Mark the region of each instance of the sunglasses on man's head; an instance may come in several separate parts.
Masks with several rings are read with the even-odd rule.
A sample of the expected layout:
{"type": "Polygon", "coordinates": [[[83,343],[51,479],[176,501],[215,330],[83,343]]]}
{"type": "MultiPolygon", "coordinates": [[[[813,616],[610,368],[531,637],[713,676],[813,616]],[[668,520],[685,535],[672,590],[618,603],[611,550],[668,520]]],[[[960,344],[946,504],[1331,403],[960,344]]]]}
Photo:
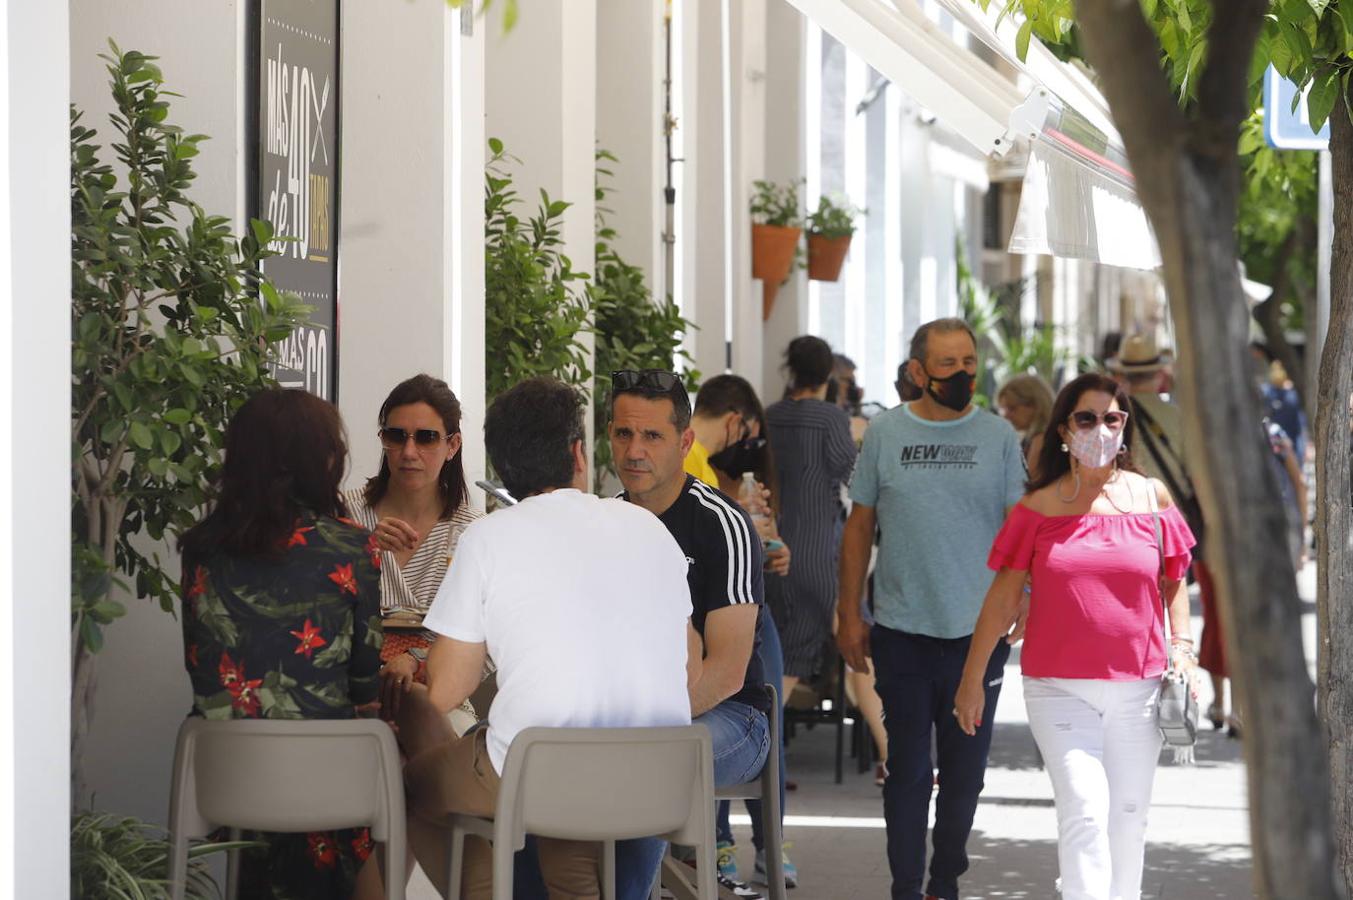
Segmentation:
{"type": "Polygon", "coordinates": [[[402,449],[411,437],[418,447],[431,447],[443,440],[443,435],[435,429],[418,429],[411,431],[402,428],[390,427],[381,428],[378,432],[382,445],[388,449],[402,449]]]}
{"type": "Polygon", "coordinates": [[[1110,430],[1117,431],[1124,427],[1128,418],[1128,413],[1123,411],[1108,411],[1101,415],[1091,411],[1083,410],[1071,413],[1070,419],[1077,430],[1087,430],[1095,427],[1102,421],[1110,430]]]}
{"type": "Polygon", "coordinates": [[[669,395],[678,407],[688,409],[690,401],[684,385],[679,376],[669,371],[656,369],[616,370],[611,373],[612,395],[633,391],[647,391],[669,395]]]}
{"type": "Polygon", "coordinates": [[[655,369],[646,369],[642,370],[619,370],[611,372],[612,387],[613,391],[624,391],[644,389],[668,393],[680,390],[684,394],[684,387],[678,375],[668,371],[655,369]]]}

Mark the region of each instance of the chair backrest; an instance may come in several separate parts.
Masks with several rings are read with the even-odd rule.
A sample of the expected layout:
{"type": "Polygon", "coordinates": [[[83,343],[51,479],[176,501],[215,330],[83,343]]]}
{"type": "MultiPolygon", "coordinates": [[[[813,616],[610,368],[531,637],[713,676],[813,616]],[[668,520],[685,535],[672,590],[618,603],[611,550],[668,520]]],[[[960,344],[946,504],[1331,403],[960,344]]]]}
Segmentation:
{"type": "Polygon", "coordinates": [[[525,833],[579,840],[605,840],[660,835],[691,846],[706,839],[706,829],[712,829],[712,809],[708,802],[713,790],[712,743],[708,729],[702,725],[602,729],[562,728],[529,728],[520,732],[511,744],[505,762],[496,815],[498,825],[511,824],[513,844],[519,844],[525,833]]]}
{"type": "Polygon", "coordinates": [[[370,825],[374,840],[387,840],[393,825],[403,838],[404,796],[398,749],[391,729],[380,720],[248,720],[214,721],[190,718],[181,727],[178,739],[171,809],[181,814],[180,824],[189,834],[200,835],[216,824],[248,829],[294,832],[370,825]]]}

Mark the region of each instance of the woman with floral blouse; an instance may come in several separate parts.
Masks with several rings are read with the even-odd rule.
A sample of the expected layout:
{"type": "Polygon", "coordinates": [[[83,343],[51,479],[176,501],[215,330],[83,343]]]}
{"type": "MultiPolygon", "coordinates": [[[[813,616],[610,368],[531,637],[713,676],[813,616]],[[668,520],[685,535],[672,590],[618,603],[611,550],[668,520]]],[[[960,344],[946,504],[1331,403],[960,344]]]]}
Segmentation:
{"type": "MultiPolygon", "coordinates": [[[[380,611],[380,554],[373,537],[345,515],[338,489],[348,458],[342,423],[333,405],[300,390],[268,390],[255,395],[235,414],[227,430],[219,498],[209,514],[183,536],[183,623],[186,666],[193,686],[193,715],[209,718],[346,719],[377,699],[382,638],[380,611]]],[[[262,834],[267,848],[243,854],[240,896],[296,900],[352,897],[361,874],[363,896],[379,882],[367,828],[300,834],[262,834]]]]}

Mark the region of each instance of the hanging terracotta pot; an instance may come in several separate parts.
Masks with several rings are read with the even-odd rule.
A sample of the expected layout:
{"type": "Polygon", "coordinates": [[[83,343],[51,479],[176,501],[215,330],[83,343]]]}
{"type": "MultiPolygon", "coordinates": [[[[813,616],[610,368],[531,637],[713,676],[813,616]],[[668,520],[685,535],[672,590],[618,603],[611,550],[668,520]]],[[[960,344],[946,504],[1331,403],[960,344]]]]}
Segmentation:
{"type": "Polygon", "coordinates": [[[845,235],[837,237],[829,237],[810,233],[808,239],[808,274],[810,279],[822,281],[834,282],[839,280],[841,270],[849,249],[853,235],[845,235]]]}
{"type": "Polygon", "coordinates": [[[763,280],[763,320],[768,319],[780,284],[786,279],[793,264],[796,249],[803,230],[799,228],[754,224],[752,228],[752,277],[763,280]]]}
{"type": "Polygon", "coordinates": [[[793,262],[796,247],[802,234],[802,229],[797,228],[756,224],[752,226],[752,276],[779,285],[788,275],[793,262]]]}

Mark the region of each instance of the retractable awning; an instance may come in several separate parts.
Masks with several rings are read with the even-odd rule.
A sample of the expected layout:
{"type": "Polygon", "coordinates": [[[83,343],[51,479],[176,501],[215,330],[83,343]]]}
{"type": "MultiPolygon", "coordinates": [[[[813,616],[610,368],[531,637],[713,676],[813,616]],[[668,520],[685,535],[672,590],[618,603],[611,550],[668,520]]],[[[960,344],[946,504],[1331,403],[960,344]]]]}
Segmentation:
{"type": "Polygon", "coordinates": [[[1017,23],[1005,21],[998,26],[995,10],[984,13],[970,0],[937,0],[976,38],[1005,59],[1032,85],[1023,89],[955,41],[929,19],[913,0],[788,0],[794,6],[943,121],[946,126],[988,157],[999,160],[1019,144],[1030,148],[1025,186],[1009,251],[1079,258],[1111,265],[1145,269],[1155,268],[1160,262],[1155,240],[1135,193],[1134,181],[1105,100],[1083,73],[1056,58],[1034,39],[1024,62],[1013,50],[1017,23]]]}

